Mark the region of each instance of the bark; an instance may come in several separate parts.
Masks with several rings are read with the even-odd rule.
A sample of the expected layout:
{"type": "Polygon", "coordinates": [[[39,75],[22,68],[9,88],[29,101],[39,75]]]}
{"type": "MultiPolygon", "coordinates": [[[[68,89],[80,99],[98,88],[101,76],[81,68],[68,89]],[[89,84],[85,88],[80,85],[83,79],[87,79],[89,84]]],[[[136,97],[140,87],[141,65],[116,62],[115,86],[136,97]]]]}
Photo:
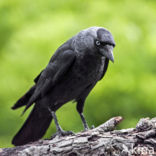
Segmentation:
{"type": "Polygon", "coordinates": [[[93,129],[83,132],[78,133],[74,135],[61,137],[56,137],[52,139],[48,140],[40,140],[23,146],[19,146],[12,148],[6,148],[0,149],[0,156],[51,156],[55,155],[62,156],[99,156],[97,155],[104,156],[134,156],[132,155],[141,156],[147,156],[156,155],[156,118],[151,119],[147,118],[140,119],[135,128],[124,129],[120,130],[114,130],[117,124],[118,124],[122,121],[122,117],[114,117],[103,124],[93,129]]]}

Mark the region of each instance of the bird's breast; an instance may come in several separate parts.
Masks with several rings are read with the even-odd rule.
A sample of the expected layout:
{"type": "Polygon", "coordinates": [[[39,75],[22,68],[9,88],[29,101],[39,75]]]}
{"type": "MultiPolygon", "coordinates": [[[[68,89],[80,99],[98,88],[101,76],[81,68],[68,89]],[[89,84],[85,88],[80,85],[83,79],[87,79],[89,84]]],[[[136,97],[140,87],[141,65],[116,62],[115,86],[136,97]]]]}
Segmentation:
{"type": "Polygon", "coordinates": [[[78,59],[78,61],[76,61],[74,67],[74,71],[78,79],[83,82],[84,81],[91,82],[91,83],[96,81],[99,80],[100,77],[103,71],[104,65],[104,59],[103,61],[102,57],[89,56],[85,56],[82,58],[78,59]]]}
{"type": "Polygon", "coordinates": [[[59,99],[60,104],[61,103],[64,103],[71,100],[75,99],[80,96],[80,95],[88,85],[93,84],[94,84],[99,80],[101,76],[102,70],[104,64],[102,60],[103,59],[91,57],[86,57],[84,58],[76,59],[76,60],[70,69],[64,76],[60,82],[58,83],[51,93],[51,95],[49,96],[53,97],[54,101],[59,99]]]}

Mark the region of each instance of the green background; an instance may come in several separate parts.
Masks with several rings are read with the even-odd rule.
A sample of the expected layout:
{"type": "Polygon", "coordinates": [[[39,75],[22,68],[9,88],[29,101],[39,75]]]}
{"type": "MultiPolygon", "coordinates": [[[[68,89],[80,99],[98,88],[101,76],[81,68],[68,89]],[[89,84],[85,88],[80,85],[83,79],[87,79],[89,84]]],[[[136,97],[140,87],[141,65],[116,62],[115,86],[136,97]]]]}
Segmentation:
{"type": "MultiPolygon", "coordinates": [[[[84,112],[90,126],[93,124],[97,126],[113,116],[123,116],[125,120],[120,125],[118,128],[134,127],[138,120],[143,117],[152,117],[156,116],[156,31],[156,1],[154,0],[76,0],[38,0],[34,1],[30,0],[1,0],[0,3],[0,147],[11,147],[11,140],[13,136],[22,125],[30,111],[26,112],[25,116],[19,117],[24,108],[14,111],[10,109],[17,99],[25,93],[33,83],[33,80],[36,76],[47,64],[50,58],[54,52],[61,44],[81,30],[91,26],[100,26],[105,27],[111,31],[116,41],[116,46],[114,50],[115,64],[110,63],[106,76],[96,86],[86,100],[84,112]]],[[[73,103],[68,103],[61,108],[57,113],[60,123],[64,129],[76,132],[82,130],[82,125],[78,114],[73,103]]],[[[55,127],[53,123],[44,137],[48,137],[55,132],[55,127]]]]}

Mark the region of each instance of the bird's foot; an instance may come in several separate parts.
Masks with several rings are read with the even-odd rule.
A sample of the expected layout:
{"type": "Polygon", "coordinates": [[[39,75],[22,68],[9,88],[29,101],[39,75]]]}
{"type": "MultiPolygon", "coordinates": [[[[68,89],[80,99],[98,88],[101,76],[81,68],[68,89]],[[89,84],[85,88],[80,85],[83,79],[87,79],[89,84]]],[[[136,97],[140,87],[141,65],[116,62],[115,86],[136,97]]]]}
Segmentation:
{"type": "Polygon", "coordinates": [[[93,125],[92,124],[91,129],[94,129],[96,127],[93,125]]]}
{"type": "Polygon", "coordinates": [[[75,134],[71,131],[65,131],[63,130],[57,133],[60,133],[57,135],[64,136],[73,135],[75,134]]]}
{"type": "Polygon", "coordinates": [[[89,126],[85,127],[84,126],[84,131],[87,131],[95,128],[95,126],[93,124],[90,129],[89,126]]]}
{"type": "Polygon", "coordinates": [[[61,137],[66,136],[73,135],[75,134],[71,131],[66,131],[62,130],[57,132],[50,138],[52,139],[56,137],[56,136],[61,137]]]}
{"type": "Polygon", "coordinates": [[[88,125],[84,126],[84,131],[88,131],[90,129],[88,125]]]}

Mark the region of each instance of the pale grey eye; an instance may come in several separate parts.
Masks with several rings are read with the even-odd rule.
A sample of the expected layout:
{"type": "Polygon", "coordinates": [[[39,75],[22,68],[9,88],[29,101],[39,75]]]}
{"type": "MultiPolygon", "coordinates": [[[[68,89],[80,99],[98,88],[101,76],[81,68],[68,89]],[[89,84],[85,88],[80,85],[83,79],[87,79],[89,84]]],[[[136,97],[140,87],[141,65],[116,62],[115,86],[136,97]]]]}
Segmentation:
{"type": "Polygon", "coordinates": [[[100,46],[101,45],[100,41],[97,40],[96,43],[97,46],[100,46]]]}

